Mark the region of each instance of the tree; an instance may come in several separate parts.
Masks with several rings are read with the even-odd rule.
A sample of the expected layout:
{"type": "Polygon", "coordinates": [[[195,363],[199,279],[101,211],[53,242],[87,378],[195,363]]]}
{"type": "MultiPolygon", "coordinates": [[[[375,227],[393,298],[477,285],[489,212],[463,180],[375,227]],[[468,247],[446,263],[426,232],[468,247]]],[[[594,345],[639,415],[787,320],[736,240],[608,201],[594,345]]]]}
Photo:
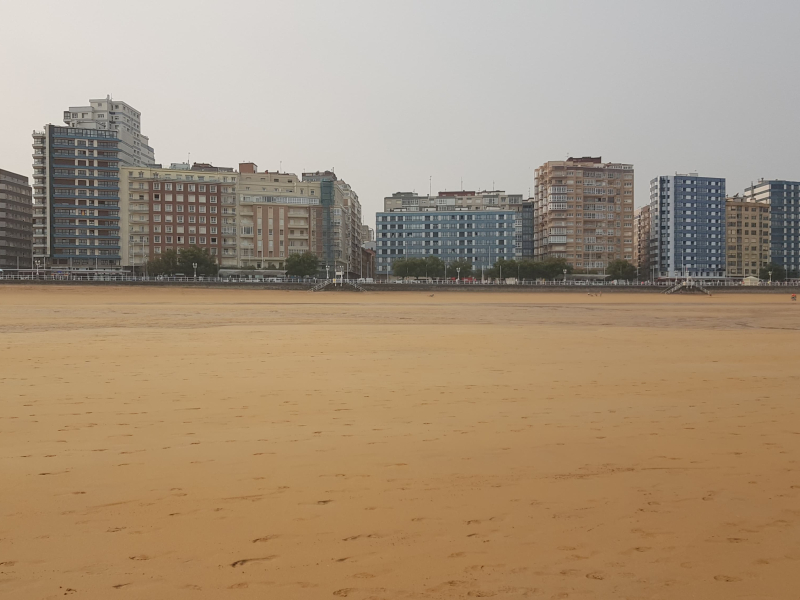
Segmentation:
{"type": "Polygon", "coordinates": [[[759,279],[770,281],[770,271],[771,273],[771,281],[784,281],[786,278],[786,271],[783,266],[773,263],[769,263],[761,267],[759,274],[759,279]]]}
{"type": "Polygon", "coordinates": [[[149,274],[154,275],[173,275],[179,271],[179,264],[178,253],[174,250],[166,250],[165,252],[147,261],[147,269],[149,274]]]}
{"type": "Polygon", "coordinates": [[[319,260],[313,252],[307,251],[301,254],[292,254],[287,257],[285,264],[287,275],[298,276],[304,277],[317,275],[319,271],[319,260]]]}
{"type": "MultiPolygon", "coordinates": [[[[518,263],[514,259],[508,260],[504,258],[499,258],[491,268],[483,274],[490,278],[500,278],[504,279],[511,278],[515,278],[518,276],[518,263]]],[[[519,270],[520,271],[519,275],[521,276],[521,267],[519,270]]]]}
{"type": "Polygon", "coordinates": [[[456,277],[463,278],[469,278],[472,274],[473,266],[471,261],[466,259],[460,259],[448,264],[448,270],[451,274],[454,273],[456,277]],[[457,270],[460,269],[460,272],[457,270]]]}
{"type": "Polygon", "coordinates": [[[444,270],[445,263],[437,256],[429,255],[424,259],[425,276],[433,278],[439,278],[444,276],[444,270]]]}
{"type": "Polygon", "coordinates": [[[182,249],[178,255],[178,266],[181,272],[187,275],[193,274],[194,270],[193,264],[197,264],[197,274],[202,275],[215,276],[219,269],[217,262],[215,257],[211,256],[207,248],[200,248],[196,246],[192,246],[182,249]]]}
{"type": "Polygon", "coordinates": [[[634,280],[636,277],[636,267],[626,260],[620,259],[615,259],[610,262],[605,272],[614,280],[634,280]]]}
{"type": "Polygon", "coordinates": [[[548,258],[540,263],[540,276],[546,279],[555,279],[564,276],[564,270],[568,274],[573,273],[573,267],[569,264],[565,258],[548,258]]]}

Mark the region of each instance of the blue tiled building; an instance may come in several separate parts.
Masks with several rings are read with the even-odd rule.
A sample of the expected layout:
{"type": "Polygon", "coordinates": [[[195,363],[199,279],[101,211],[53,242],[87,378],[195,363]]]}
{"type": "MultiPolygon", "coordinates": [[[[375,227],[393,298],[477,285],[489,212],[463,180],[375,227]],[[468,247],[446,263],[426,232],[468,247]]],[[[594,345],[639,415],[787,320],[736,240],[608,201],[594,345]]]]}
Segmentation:
{"type": "Polygon", "coordinates": [[[762,180],[745,190],[745,196],[757,202],[764,202],[770,205],[771,225],[771,235],[770,262],[783,266],[795,277],[800,270],[800,182],[781,180],[762,180]]]}
{"type": "Polygon", "coordinates": [[[650,181],[650,235],[653,254],[651,261],[655,276],[671,277],[688,275],[698,277],[724,277],[726,268],[725,247],[726,237],[725,178],[702,177],[696,174],[676,175],[658,177],[650,181]]]}
{"type": "Polygon", "coordinates": [[[437,256],[446,263],[462,259],[471,260],[474,269],[489,268],[500,258],[513,259],[515,255],[515,211],[511,210],[436,210],[432,211],[380,212],[376,214],[376,275],[381,276],[391,275],[392,263],[399,258],[437,256]]]}
{"type": "Polygon", "coordinates": [[[70,269],[121,268],[121,243],[118,140],[116,131],[46,125],[43,131],[34,132],[34,154],[33,249],[34,261],[44,267],[70,269]]]}

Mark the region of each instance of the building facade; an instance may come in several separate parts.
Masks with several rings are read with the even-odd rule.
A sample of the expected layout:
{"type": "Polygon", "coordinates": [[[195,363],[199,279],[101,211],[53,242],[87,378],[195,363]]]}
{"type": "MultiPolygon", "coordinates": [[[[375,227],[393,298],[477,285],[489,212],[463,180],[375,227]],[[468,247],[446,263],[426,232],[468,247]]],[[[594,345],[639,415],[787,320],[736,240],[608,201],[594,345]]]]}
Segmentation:
{"type": "Polygon", "coordinates": [[[751,198],[756,202],[764,202],[770,205],[771,224],[770,247],[770,262],[784,267],[790,275],[796,277],[800,276],[800,182],[783,180],[763,180],[745,189],[745,197],[751,198]]]}
{"type": "Polygon", "coordinates": [[[323,251],[321,261],[338,271],[348,273],[350,277],[357,277],[362,269],[362,217],[360,201],[352,187],[343,180],[338,178],[331,170],[302,173],[302,184],[319,184],[320,204],[322,208],[322,229],[323,251]]]}
{"type": "Polygon", "coordinates": [[[533,254],[535,259],[563,258],[579,271],[600,272],[614,259],[633,260],[634,170],[632,164],[614,163],[603,163],[601,157],[583,157],[545,163],[535,171],[533,254]]]}
{"type": "Polygon", "coordinates": [[[725,178],[702,177],[694,173],[689,175],[660,176],[650,181],[650,194],[651,242],[654,250],[651,259],[656,276],[667,277],[689,276],[708,277],[724,277],[726,270],[725,244],[726,240],[725,178]]]}
{"type": "Polygon", "coordinates": [[[650,206],[647,204],[634,211],[634,258],[633,263],[637,268],[640,279],[647,279],[651,278],[653,274],[651,269],[650,252],[650,206]]]}
{"type": "Polygon", "coordinates": [[[70,269],[120,268],[122,259],[121,249],[118,140],[116,131],[46,125],[43,131],[33,131],[34,162],[33,241],[33,259],[37,266],[70,269]]]}
{"type": "Polygon", "coordinates": [[[237,190],[238,244],[239,258],[236,266],[278,269],[284,269],[286,260],[290,255],[310,251],[321,257],[323,253],[322,216],[319,185],[304,183],[293,173],[258,171],[255,163],[240,163],[240,181],[237,190]]]}
{"type": "Polygon", "coordinates": [[[754,197],[741,197],[737,196],[726,199],[726,273],[728,277],[741,278],[751,276],[758,277],[761,267],[769,263],[771,258],[770,240],[771,236],[771,216],[770,205],[766,200],[756,201],[754,197]]]}
{"type": "Polygon", "coordinates": [[[0,169],[0,269],[28,269],[32,267],[32,217],[33,213],[32,198],[32,190],[27,177],[8,171],[0,169]]]}
{"type": "Polygon", "coordinates": [[[534,213],[534,202],[530,198],[529,200],[517,202],[510,204],[510,208],[515,211],[514,235],[515,259],[533,259],[533,235],[534,213]]]}
{"type": "Polygon", "coordinates": [[[141,133],[141,113],[127,103],[107,97],[106,99],[91,99],[88,106],[79,106],[71,107],[63,113],[64,123],[69,127],[84,129],[95,129],[105,131],[113,131],[117,133],[119,156],[122,165],[145,166],[154,164],[155,160],[154,151],[149,145],[149,139],[141,133]]]}
{"type": "Polygon", "coordinates": [[[187,163],[173,163],[170,168],[162,168],[158,165],[147,167],[126,166],[121,169],[121,220],[122,240],[121,249],[122,265],[138,271],[144,270],[147,261],[169,250],[179,251],[194,246],[207,250],[223,267],[225,258],[229,255],[236,261],[236,187],[238,175],[233,168],[214,167],[206,163],[196,163],[190,167],[187,163]]]}
{"type": "Polygon", "coordinates": [[[385,277],[391,274],[393,261],[402,258],[424,258],[431,255],[438,257],[448,264],[458,260],[467,260],[473,262],[473,269],[490,268],[500,258],[509,260],[514,258],[514,230],[515,212],[511,210],[440,210],[411,211],[402,209],[394,212],[379,212],[376,216],[376,275],[385,277]]]}

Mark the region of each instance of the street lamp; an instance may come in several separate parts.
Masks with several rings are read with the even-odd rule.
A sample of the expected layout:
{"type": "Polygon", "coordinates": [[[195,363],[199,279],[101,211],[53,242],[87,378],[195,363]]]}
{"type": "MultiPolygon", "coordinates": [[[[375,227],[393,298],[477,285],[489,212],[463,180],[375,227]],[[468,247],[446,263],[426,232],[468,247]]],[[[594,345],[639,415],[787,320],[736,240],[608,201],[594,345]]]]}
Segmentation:
{"type": "MultiPolygon", "coordinates": [[[[326,280],[329,279],[329,266],[327,263],[325,267],[326,269],[326,280]]],[[[387,267],[387,279],[388,277],[388,265],[387,267]]]]}
{"type": "Polygon", "coordinates": [[[563,269],[564,281],[565,283],[566,281],[567,269],[563,269]]]}
{"type": "Polygon", "coordinates": [[[772,275],[773,271],[770,270],[768,273],[769,273],[769,282],[771,286],[772,280],[772,275]]]}
{"type": "Polygon", "coordinates": [[[457,272],[457,282],[460,283],[460,273],[461,267],[458,267],[456,268],[457,272]]]}
{"type": "Polygon", "coordinates": [[[40,260],[36,259],[38,260],[35,260],[36,270],[36,274],[38,280],[39,272],[40,260]]]}
{"type": "Polygon", "coordinates": [[[196,281],[197,277],[197,271],[198,263],[194,262],[192,264],[194,271],[194,278],[196,281]]]}

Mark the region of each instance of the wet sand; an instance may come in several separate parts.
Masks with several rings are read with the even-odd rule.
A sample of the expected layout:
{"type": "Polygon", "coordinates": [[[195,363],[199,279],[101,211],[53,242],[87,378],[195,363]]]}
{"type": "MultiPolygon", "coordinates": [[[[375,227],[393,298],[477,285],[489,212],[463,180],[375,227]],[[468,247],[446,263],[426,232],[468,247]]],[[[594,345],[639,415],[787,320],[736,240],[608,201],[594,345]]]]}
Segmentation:
{"type": "Polygon", "coordinates": [[[800,307],[783,295],[702,296],[541,294],[318,293],[272,291],[0,286],[0,597],[9,599],[80,598],[264,598],[439,599],[462,598],[797,598],[800,579],[800,307]]]}

